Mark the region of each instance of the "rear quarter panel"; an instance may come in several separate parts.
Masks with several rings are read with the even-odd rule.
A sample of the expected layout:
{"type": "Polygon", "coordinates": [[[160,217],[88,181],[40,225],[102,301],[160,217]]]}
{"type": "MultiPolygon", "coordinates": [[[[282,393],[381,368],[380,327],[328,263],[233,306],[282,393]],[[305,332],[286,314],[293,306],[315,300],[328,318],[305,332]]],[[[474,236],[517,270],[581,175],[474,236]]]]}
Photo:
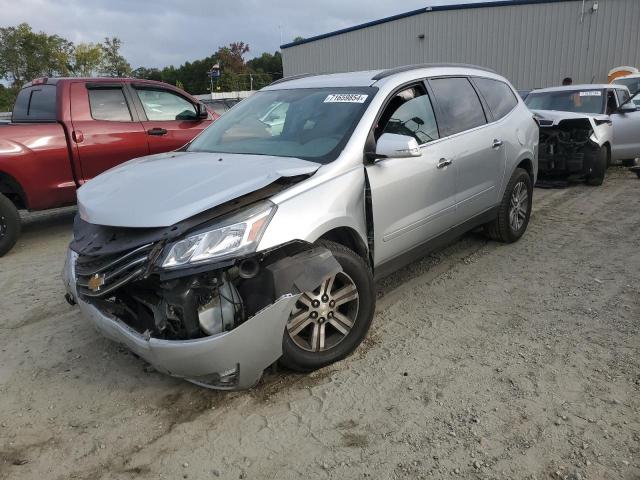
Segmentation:
{"type": "Polygon", "coordinates": [[[502,119],[502,125],[503,136],[505,140],[506,156],[505,172],[500,184],[499,194],[499,199],[501,199],[511,176],[519,164],[525,160],[531,161],[533,172],[533,183],[537,180],[538,163],[539,128],[533,117],[533,113],[520,101],[518,105],[511,114],[502,119]]]}

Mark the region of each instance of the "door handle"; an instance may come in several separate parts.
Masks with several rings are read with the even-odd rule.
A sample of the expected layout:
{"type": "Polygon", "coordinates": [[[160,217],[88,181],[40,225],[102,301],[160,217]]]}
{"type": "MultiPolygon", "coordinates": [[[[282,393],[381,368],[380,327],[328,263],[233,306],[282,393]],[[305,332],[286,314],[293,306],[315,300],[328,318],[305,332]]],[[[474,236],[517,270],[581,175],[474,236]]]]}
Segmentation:
{"type": "Polygon", "coordinates": [[[493,142],[492,147],[495,149],[499,148],[503,145],[503,141],[498,139],[494,139],[493,142]]]}
{"type": "Polygon", "coordinates": [[[149,135],[158,136],[166,135],[168,133],[166,129],[162,128],[159,128],[155,127],[157,128],[152,128],[147,131],[147,132],[149,135]]]}
{"type": "Polygon", "coordinates": [[[452,160],[447,159],[445,158],[441,158],[436,165],[438,169],[441,169],[451,164],[452,164],[452,160]]]}
{"type": "Polygon", "coordinates": [[[74,130],[72,133],[72,138],[75,143],[82,143],[84,139],[83,133],[82,132],[78,130],[74,130]]]}

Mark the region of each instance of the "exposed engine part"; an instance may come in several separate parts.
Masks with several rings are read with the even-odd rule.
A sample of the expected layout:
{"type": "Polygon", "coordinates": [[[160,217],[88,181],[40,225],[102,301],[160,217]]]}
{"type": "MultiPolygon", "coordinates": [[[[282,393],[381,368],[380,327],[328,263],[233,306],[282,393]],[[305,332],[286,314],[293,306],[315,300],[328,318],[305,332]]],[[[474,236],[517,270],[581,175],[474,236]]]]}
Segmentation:
{"type": "Polygon", "coordinates": [[[240,262],[239,267],[238,265],[239,276],[244,279],[249,279],[255,277],[259,272],[259,264],[254,258],[250,258],[244,260],[240,262]]]}
{"type": "Polygon", "coordinates": [[[242,310],[242,300],[235,286],[229,281],[224,281],[217,289],[217,293],[213,296],[209,302],[203,305],[198,308],[198,316],[200,328],[208,335],[213,335],[228,331],[235,327],[238,316],[242,310]]]}
{"type": "Polygon", "coordinates": [[[585,175],[589,170],[592,151],[597,146],[589,139],[594,132],[588,120],[576,119],[562,121],[556,126],[545,126],[541,123],[540,132],[539,155],[538,161],[539,165],[539,172],[541,176],[556,175],[585,175]]]}

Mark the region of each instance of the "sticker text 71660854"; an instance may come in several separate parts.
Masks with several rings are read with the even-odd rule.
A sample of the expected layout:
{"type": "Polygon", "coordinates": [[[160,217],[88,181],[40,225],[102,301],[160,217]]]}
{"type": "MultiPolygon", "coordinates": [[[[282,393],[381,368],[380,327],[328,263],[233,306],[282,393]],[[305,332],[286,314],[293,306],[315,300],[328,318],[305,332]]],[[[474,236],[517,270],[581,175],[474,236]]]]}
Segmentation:
{"type": "Polygon", "coordinates": [[[363,94],[351,94],[345,93],[347,94],[330,94],[325,98],[324,103],[364,103],[369,95],[363,94]]]}

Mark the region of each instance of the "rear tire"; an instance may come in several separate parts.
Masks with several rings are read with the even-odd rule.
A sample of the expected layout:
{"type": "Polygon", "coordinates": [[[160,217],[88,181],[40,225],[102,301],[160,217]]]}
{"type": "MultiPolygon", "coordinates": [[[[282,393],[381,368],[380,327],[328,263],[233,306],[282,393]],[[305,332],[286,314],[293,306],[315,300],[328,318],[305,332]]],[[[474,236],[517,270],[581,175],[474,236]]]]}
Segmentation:
{"type": "Polygon", "coordinates": [[[586,179],[586,184],[593,186],[599,186],[603,184],[607,167],[609,154],[606,146],[602,146],[593,153],[592,160],[592,168],[586,179]]]}
{"type": "Polygon", "coordinates": [[[517,168],[512,175],[507,185],[501,202],[498,209],[498,213],[496,219],[491,222],[484,225],[485,234],[490,238],[494,240],[506,243],[512,243],[518,240],[525,232],[529,222],[532,205],[532,198],[533,190],[531,177],[527,171],[521,168],[517,168]]]}
{"type": "Polygon", "coordinates": [[[0,257],[7,253],[15,244],[20,235],[21,229],[21,223],[18,211],[13,203],[5,196],[0,193],[0,257]]]}
{"type": "Polygon", "coordinates": [[[312,292],[305,292],[292,312],[283,336],[283,354],[279,363],[292,370],[303,372],[313,371],[342,359],[351,354],[365,338],[373,318],[376,297],[372,273],[367,261],[343,245],[328,241],[320,241],[319,244],[329,249],[344,271],[335,276],[331,283],[325,281],[312,292]],[[340,293],[347,292],[355,286],[356,298],[348,301],[342,301],[349,296],[340,293]],[[317,301],[318,307],[311,307],[311,301],[317,301]],[[320,341],[320,328],[322,332],[322,341],[320,341]],[[328,289],[329,296],[324,296],[328,289]]]}

